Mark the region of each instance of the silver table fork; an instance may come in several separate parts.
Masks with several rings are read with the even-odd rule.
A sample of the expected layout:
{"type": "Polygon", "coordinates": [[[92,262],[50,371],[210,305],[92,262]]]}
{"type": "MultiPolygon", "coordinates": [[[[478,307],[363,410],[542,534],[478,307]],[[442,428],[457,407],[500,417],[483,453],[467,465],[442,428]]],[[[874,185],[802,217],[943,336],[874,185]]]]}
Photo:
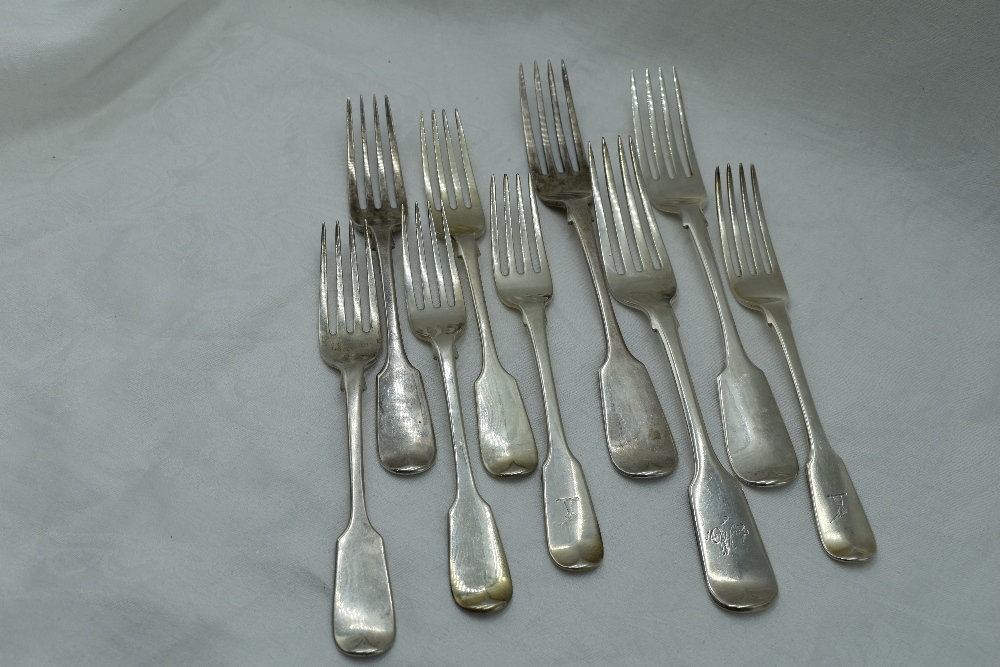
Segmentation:
{"type": "Polygon", "coordinates": [[[397,309],[392,257],[393,236],[405,221],[407,205],[389,101],[385,98],[386,121],[393,180],[393,193],[388,188],[377,99],[373,96],[375,153],[377,168],[377,189],[373,187],[363,97],[360,101],[360,128],[363,165],[365,205],[361,207],[355,157],[355,147],[351,100],[347,99],[347,165],[351,220],[358,231],[369,228],[378,254],[387,329],[385,362],[377,377],[377,443],[380,462],[388,471],[399,474],[414,474],[429,469],[435,457],[434,434],[421,375],[408,361],[403,348],[397,309]],[[395,205],[390,201],[395,194],[395,205]]]}
{"type": "Polygon", "coordinates": [[[537,61],[534,67],[534,86],[542,153],[536,146],[522,65],[520,69],[520,100],[527,157],[531,176],[539,199],[548,206],[563,209],[578,235],[598,299],[606,341],[607,354],[599,373],[602,406],[607,442],[612,462],[619,471],[627,476],[650,477],[666,475],[675,469],[677,458],[676,449],[665,417],[646,368],[630,353],[621,334],[602,273],[590,208],[592,198],[589,173],[565,63],[562,63],[562,80],[576,161],[575,167],[567,144],[552,65],[548,62],[548,86],[559,161],[553,153],[537,61]]]}
{"type": "Polygon", "coordinates": [[[551,298],[553,287],[537,213],[534,190],[529,179],[529,195],[531,202],[531,220],[536,258],[532,256],[524,210],[520,175],[515,180],[517,210],[516,221],[511,207],[507,175],[503,179],[503,216],[505,235],[501,241],[494,178],[490,184],[490,211],[494,280],[499,297],[507,306],[520,311],[533,345],[543,392],[549,442],[549,453],[542,467],[543,498],[547,543],[550,556],[558,566],[568,569],[594,569],[603,559],[603,541],[582,468],[569,449],[561,419],[546,334],[545,306],[551,298]],[[520,242],[515,245],[515,233],[520,242]]]}
{"type": "MultiPolygon", "coordinates": [[[[720,463],[709,440],[683,352],[671,303],[676,293],[676,281],[648,199],[640,181],[638,203],[634,193],[628,160],[623,143],[619,137],[617,158],[628,211],[623,212],[607,143],[602,140],[602,148],[608,208],[604,206],[592,149],[588,152],[595,202],[595,211],[605,273],[611,290],[618,301],[647,315],[653,329],[659,333],[670,363],[681,399],[694,452],[695,469],[689,488],[689,498],[706,582],[712,598],[723,607],[737,611],[757,610],[767,606],[777,597],[777,584],[770,562],[741,485],[720,463]],[[634,243],[639,258],[635,261],[629,243],[634,243]],[[608,210],[613,221],[613,230],[608,221],[608,210]]],[[[634,143],[630,140],[633,165],[636,158],[634,143]]]]}
{"type": "Polygon", "coordinates": [[[409,224],[404,227],[404,273],[407,308],[411,328],[417,337],[430,343],[441,368],[445,389],[453,441],[457,480],[456,498],[449,511],[449,569],[452,595],[456,603],[463,608],[480,612],[498,611],[506,606],[512,595],[512,583],[504,550],[491,508],[480,495],[475,484],[467,447],[456,370],[456,342],[466,325],[466,307],[451,240],[447,211],[443,215],[444,237],[441,241],[435,233],[429,233],[434,272],[433,283],[426,251],[419,206],[414,207],[421,301],[417,305],[414,276],[409,257],[409,224]],[[443,271],[440,247],[444,243],[449,275],[443,271]]]}
{"type": "Polygon", "coordinates": [[[749,201],[743,168],[740,164],[739,173],[743,214],[741,221],[734,191],[732,171],[727,165],[727,182],[729,225],[724,217],[720,173],[716,169],[716,194],[724,260],[731,288],[738,301],[745,306],[762,312],[777,335],[792,377],[807,430],[810,446],[806,468],[815,520],[823,548],[831,558],[843,561],[864,561],[874,556],[876,549],[875,537],[843,461],[833,450],[827,439],[811,396],[792,333],[786,306],[788,294],[772,245],[763,211],[755,169],[751,164],[753,207],[749,201]]]}
{"type": "Polygon", "coordinates": [[[711,246],[707,222],[702,211],[707,197],[688,129],[677,75],[674,70],[674,90],[683,143],[676,141],[663,73],[659,71],[659,121],[657,116],[652,83],[646,70],[646,121],[642,119],[634,72],[632,76],[631,101],[636,151],[635,168],[653,206],[658,210],[679,215],[684,226],[690,233],[712,292],[721,324],[725,348],[725,366],[717,379],[726,450],[734,472],[744,483],[762,486],[776,486],[790,483],[798,473],[798,461],[787,430],[766,377],[749,359],[742,345],[726,298],[719,288],[721,284],[711,246]]]}
{"type": "Polygon", "coordinates": [[[349,438],[351,496],[351,512],[349,524],[337,541],[332,625],[335,642],[339,649],[351,655],[377,655],[391,648],[395,634],[394,609],[382,538],[370,523],[366,510],[363,475],[361,412],[365,369],[375,362],[381,347],[381,329],[376,298],[370,235],[366,234],[364,252],[367,265],[368,303],[361,307],[356,246],[353,233],[348,226],[353,326],[348,330],[345,306],[345,284],[349,281],[343,266],[340,226],[337,222],[335,233],[336,322],[333,327],[329,318],[326,227],[321,228],[321,273],[318,318],[319,347],[323,361],[340,372],[347,403],[349,438]],[[365,331],[362,321],[362,314],[367,314],[369,325],[365,331]]]}
{"type": "Polygon", "coordinates": [[[444,139],[443,146],[435,111],[430,114],[434,160],[433,166],[429,158],[424,116],[420,116],[421,149],[426,199],[433,204],[429,214],[436,232],[443,233],[440,209],[447,206],[451,233],[454,238],[458,256],[466,270],[480,333],[483,366],[474,386],[476,402],[480,451],[484,467],[493,476],[508,476],[528,474],[537,466],[538,455],[530,425],[517,382],[502,366],[493,340],[479,266],[479,249],[476,239],[486,230],[485,216],[475,180],[459,113],[455,109],[455,121],[463,169],[461,176],[446,113],[441,111],[444,139]]]}

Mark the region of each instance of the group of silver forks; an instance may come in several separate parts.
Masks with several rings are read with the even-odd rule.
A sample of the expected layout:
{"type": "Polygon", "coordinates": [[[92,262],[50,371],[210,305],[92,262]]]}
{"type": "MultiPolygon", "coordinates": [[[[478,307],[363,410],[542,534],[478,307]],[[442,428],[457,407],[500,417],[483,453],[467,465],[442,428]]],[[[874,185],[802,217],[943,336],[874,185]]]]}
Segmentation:
{"type": "MultiPolygon", "coordinates": [[[[696,464],[688,493],[704,575],[711,598],[727,610],[746,611],[767,607],[778,595],[775,575],[741,485],[780,486],[796,478],[799,463],[766,377],[746,356],[721,285],[703,210],[708,200],[693,148],[675,71],[671,101],[663,72],[645,73],[644,88],[631,78],[632,137],[600,147],[601,165],[583,142],[565,64],[560,67],[566,118],[562,114],[555,70],[549,62],[545,87],[537,62],[534,69],[535,112],[533,116],[522,67],[520,74],[520,101],[529,173],[526,189],[515,175],[513,203],[508,176],[490,181],[489,218],[494,284],[503,304],[520,311],[531,340],[541,383],[549,446],[542,468],[543,510],[549,556],[562,569],[585,570],[599,566],[604,552],[599,524],[580,463],[571,453],[563,430],[545,330],[544,308],[554,292],[535,200],[564,211],[578,234],[599,303],[608,352],[598,377],[607,443],[612,464],[628,477],[659,477],[674,471],[678,453],[646,367],[629,352],[616,320],[611,299],[645,313],[662,340],[681,399],[696,464]],[[723,332],[725,365],[717,380],[726,452],[735,477],[722,466],[710,442],[683,352],[671,303],[678,287],[655,218],[655,210],[678,216],[691,236],[713,296],[723,332]]],[[[488,228],[458,110],[452,133],[446,112],[430,114],[430,139],[421,113],[420,136],[425,198],[409,212],[389,102],[384,100],[386,151],[377,98],[373,98],[373,147],[371,151],[363,97],[360,102],[361,177],[358,173],[352,100],[347,101],[347,159],[351,225],[334,233],[336,320],[330,319],[326,229],[322,233],[319,335],[322,360],[340,371],[347,400],[352,503],[349,525],[337,542],[333,623],[336,646],[350,654],[378,654],[390,648],[395,636],[394,612],[382,538],[370,524],[365,507],[360,420],[364,373],[380,354],[385,329],[386,360],[376,379],[378,460],[393,474],[414,474],[429,469],[435,458],[435,438],[421,376],[405,357],[399,323],[392,251],[394,233],[402,231],[406,313],[413,333],[431,346],[443,374],[458,486],[448,517],[450,583],[454,601],[465,609],[487,612],[502,609],[513,596],[510,573],[492,510],[476,489],[466,438],[456,368],[456,342],[466,326],[466,304],[457,264],[461,263],[467,276],[481,339],[483,369],[474,386],[481,460],[488,473],[500,477],[530,474],[539,458],[517,382],[503,368],[493,341],[479,266],[477,238],[488,228]],[[360,281],[356,234],[362,234],[367,284],[360,281]],[[385,314],[377,306],[376,256],[385,314]],[[348,260],[343,260],[342,235],[348,236],[348,260]]],[[[863,561],[875,554],[875,539],[844,464],[826,441],[796,350],[785,305],[788,296],[767,230],[755,168],[750,169],[751,196],[740,164],[738,199],[731,169],[727,166],[725,197],[719,168],[715,173],[715,194],[726,274],[734,296],[743,305],[762,312],[776,332],[790,370],[809,436],[807,475],[815,520],[823,549],[838,561],[863,561]]]]}

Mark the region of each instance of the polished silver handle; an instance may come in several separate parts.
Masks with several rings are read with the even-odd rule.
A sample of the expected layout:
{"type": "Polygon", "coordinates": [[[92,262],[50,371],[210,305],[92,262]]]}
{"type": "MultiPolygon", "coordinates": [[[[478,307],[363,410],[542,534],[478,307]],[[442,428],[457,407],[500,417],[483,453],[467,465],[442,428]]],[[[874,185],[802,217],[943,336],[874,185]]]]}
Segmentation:
{"type": "Polygon", "coordinates": [[[805,423],[810,444],[810,453],[806,464],[807,476],[817,529],[824,549],[831,558],[844,561],[862,561],[870,559],[876,552],[876,540],[864,510],[843,461],[834,451],[827,439],[809,389],[793,337],[787,310],[782,301],[760,305],[769,323],[776,332],[790,371],[805,423]]]}
{"type": "Polygon", "coordinates": [[[545,328],[544,303],[530,303],[521,305],[523,318],[532,342],[541,382],[549,443],[549,452],[542,468],[544,512],[548,550],[551,558],[559,566],[566,569],[594,569],[603,560],[604,548],[597,516],[593,506],[582,468],[569,449],[563,428],[552,370],[545,328]]]}
{"type": "Polygon", "coordinates": [[[594,233],[592,215],[588,203],[581,200],[567,202],[567,218],[577,232],[597,296],[607,345],[607,356],[599,371],[601,399],[607,442],[612,462],[619,471],[628,476],[651,477],[666,475],[676,468],[677,453],[666,419],[647,370],[627,349],[615,316],[603,271],[594,233]]]}
{"type": "Polygon", "coordinates": [[[347,528],[338,539],[334,582],[333,631],[335,642],[339,649],[351,655],[373,655],[382,653],[392,646],[395,634],[394,609],[383,541],[379,534],[371,525],[367,516],[364,493],[361,418],[361,400],[363,377],[363,366],[344,368],[343,379],[348,411],[351,497],[351,517],[347,528]]]}
{"type": "Polygon", "coordinates": [[[456,498],[449,511],[449,570],[452,594],[456,603],[463,608],[480,612],[497,611],[505,607],[512,597],[512,584],[504,549],[490,506],[483,500],[476,488],[464,433],[463,418],[455,365],[456,354],[454,336],[438,335],[431,339],[435,354],[439,361],[444,382],[455,457],[457,485],[456,498]]]}
{"type": "Polygon", "coordinates": [[[488,473],[495,476],[508,476],[528,474],[536,468],[538,460],[537,449],[517,382],[503,367],[498,357],[492,335],[479,266],[479,251],[474,235],[462,235],[455,237],[459,255],[466,269],[479,329],[483,361],[482,371],[474,385],[481,459],[488,473]]]}
{"type": "Polygon", "coordinates": [[[699,205],[692,205],[681,208],[683,223],[690,233],[715,302],[721,324],[727,362],[717,380],[726,451],[734,472],[744,483],[760,486],[776,486],[790,483],[798,475],[798,460],[786,426],[779,410],[769,383],[763,372],[750,361],[740,340],[728,301],[720,288],[722,284],[712,249],[707,223],[699,205]]]}
{"type": "Polygon", "coordinates": [[[387,328],[386,347],[387,351],[384,366],[378,373],[376,382],[377,406],[377,445],[380,462],[388,471],[399,474],[414,474],[427,470],[433,463],[436,451],[431,419],[421,375],[409,362],[403,349],[396,300],[392,255],[392,236],[390,228],[376,228],[372,231],[378,253],[387,328]]]}
{"type": "Polygon", "coordinates": [[[675,377],[694,451],[695,469],[689,492],[697,543],[700,551],[706,582],[711,596],[718,604],[730,610],[745,611],[765,608],[777,597],[778,587],[767,553],[740,483],[722,467],[709,441],[682,348],[673,311],[668,303],[661,301],[650,307],[648,314],[653,328],[659,333],[675,377]]]}

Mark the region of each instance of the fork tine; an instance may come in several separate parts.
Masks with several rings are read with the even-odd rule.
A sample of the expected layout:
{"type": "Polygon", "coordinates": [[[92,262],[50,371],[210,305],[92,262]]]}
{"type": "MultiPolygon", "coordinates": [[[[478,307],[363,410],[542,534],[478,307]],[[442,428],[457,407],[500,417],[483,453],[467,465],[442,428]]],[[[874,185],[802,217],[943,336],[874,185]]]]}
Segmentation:
{"type": "MultiPolygon", "coordinates": [[[[351,100],[348,96],[347,101],[346,121],[347,129],[347,159],[348,177],[349,195],[352,219],[360,208],[355,159],[355,151],[352,106],[351,100]]],[[[358,224],[361,220],[354,220],[358,224]]]]}
{"type": "MultiPolygon", "coordinates": [[[[395,134],[391,109],[387,95],[384,99],[390,156],[393,171],[394,189],[396,200],[396,205],[405,215],[406,209],[406,205],[405,190],[398,151],[398,146],[395,134]]],[[[388,197],[387,190],[384,190],[386,199],[388,197]]]]}
{"type": "Polygon", "coordinates": [[[454,246],[446,213],[442,213],[444,232],[442,241],[445,245],[447,258],[451,280],[453,301],[452,305],[457,305],[464,306],[464,300],[460,277],[457,268],[454,246]]]}
{"type": "Polygon", "coordinates": [[[360,291],[355,234],[348,224],[347,230],[349,241],[350,264],[353,314],[353,327],[352,332],[360,332],[362,328],[360,297],[360,291]]]}
{"type": "MultiPolygon", "coordinates": [[[[423,304],[423,308],[433,307],[433,302],[430,287],[430,282],[427,271],[427,264],[422,220],[420,214],[420,206],[416,202],[414,206],[415,214],[415,229],[418,260],[420,272],[423,304]]],[[[435,234],[431,233],[432,239],[435,234]]]]}
{"type": "MultiPolygon", "coordinates": [[[[606,209],[603,202],[597,169],[591,144],[588,141],[588,164],[590,175],[594,202],[595,216],[603,264],[607,273],[617,273],[614,251],[610,238],[606,217],[606,209]]],[[[621,249],[619,248],[619,257],[625,267],[624,260],[620,253],[621,249]]],[[[608,178],[607,173],[604,178],[608,178]]]]}
{"type": "MultiPolygon", "coordinates": [[[[681,90],[677,73],[675,66],[673,69],[673,77],[678,113],[689,174],[696,175],[700,178],[700,173],[697,162],[695,153],[687,124],[683,103],[681,90]]],[[[662,70],[661,72],[661,84],[662,82],[662,70]]]]}
{"type": "Polygon", "coordinates": [[[530,169],[532,173],[541,173],[541,169],[530,117],[525,80],[524,76],[523,65],[519,65],[519,72],[520,96],[522,119],[522,127],[525,140],[526,151],[530,169]]]}
{"type": "Polygon", "coordinates": [[[450,198],[447,180],[445,173],[446,165],[443,156],[444,151],[441,142],[440,129],[437,116],[436,111],[432,111],[431,118],[432,142],[434,150],[435,162],[435,172],[437,176],[438,184],[438,192],[440,199],[442,211],[445,207],[450,206],[450,198]]]}
{"type": "Polygon", "coordinates": [[[539,68],[536,60],[534,67],[534,83],[542,146],[545,160],[547,173],[553,173],[557,171],[555,165],[550,141],[548,131],[548,124],[546,115],[539,68]]]}
{"type": "Polygon", "coordinates": [[[753,231],[753,224],[746,186],[746,181],[742,163],[739,166],[739,177],[744,218],[750,249],[750,253],[753,263],[754,273],[764,273],[766,271],[757,238],[757,234],[753,231]]]}
{"type": "Polygon", "coordinates": [[[547,72],[553,119],[557,144],[562,164],[563,171],[568,172],[573,172],[572,164],[566,142],[558,99],[554,73],[551,61],[548,61],[547,72]]]}
{"type": "Polygon", "coordinates": [[[743,241],[743,234],[739,220],[739,212],[736,203],[731,165],[727,164],[726,175],[727,173],[727,191],[730,216],[730,225],[733,232],[734,240],[733,244],[736,248],[736,252],[739,264],[739,275],[749,275],[751,271],[750,261],[747,255],[746,247],[743,241]]]}
{"type": "MultiPolygon", "coordinates": [[[[529,174],[528,181],[528,185],[530,201],[530,206],[533,224],[536,246],[536,251],[539,262],[539,273],[548,275],[550,273],[542,235],[539,222],[536,197],[533,180],[529,174]]],[[[520,176],[518,173],[516,180],[518,187],[520,186],[520,176]]]]}
{"type": "Polygon", "coordinates": [[[652,143],[648,136],[653,124],[642,122],[635,77],[634,69],[631,73],[631,97],[633,132],[636,139],[636,148],[641,162],[633,162],[638,170],[650,178],[655,179],[659,177],[660,173],[654,160],[651,160],[647,148],[647,142],[652,143]]]}
{"type": "Polygon", "coordinates": [[[750,170],[750,175],[755,206],[761,232],[761,236],[769,266],[769,272],[774,272],[777,265],[777,261],[770,238],[763,210],[756,173],[755,166],[751,163],[750,170]]]}
{"type": "Polygon", "coordinates": [[[364,251],[367,267],[367,271],[368,289],[367,293],[369,302],[369,331],[375,335],[381,337],[381,325],[379,316],[378,301],[377,297],[374,267],[372,242],[370,230],[366,222],[364,229],[365,242],[364,251]]]}
{"type": "MultiPolygon", "coordinates": [[[[615,227],[615,231],[620,257],[624,271],[636,270],[640,268],[635,262],[630,249],[628,237],[624,224],[624,219],[612,162],[606,140],[602,139],[602,157],[603,161],[610,208],[615,227]]],[[[609,234],[609,247],[614,247],[610,242],[610,229],[609,234]]],[[[640,245],[638,237],[635,245],[640,245]]]]}
{"type": "Polygon", "coordinates": [[[346,318],[344,294],[344,278],[342,260],[342,247],[339,220],[335,226],[335,278],[337,285],[336,290],[337,312],[337,333],[346,332],[346,318]]]}
{"type": "Polygon", "coordinates": [[[379,190],[378,194],[380,207],[388,204],[389,196],[385,168],[382,137],[380,117],[377,104],[377,98],[373,94],[373,99],[375,146],[375,152],[378,175],[378,182],[379,190]]]}
{"type": "MultiPolygon", "coordinates": [[[[450,304],[440,256],[440,241],[437,234],[431,232],[429,236],[429,241],[436,274],[436,279],[438,290],[439,306],[443,307],[450,304]]],[[[446,208],[442,208],[442,216],[443,224],[447,230],[447,217],[446,208]]],[[[445,240],[450,244],[451,240],[449,235],[445,240]]]]}
{"type": "MultiPolygon", "coordinates": [[[[491,247],[493,262],[494,277],[495,281],[499,279],[498,276],[505,276],[502,271],[499,249],[499,242],[497,209],[496,194],[495,192],[496,182],[495,176],[491,176],[490,182],[489,203],[489,211],[491,242],[491,247]]],[[[505,256],[509,256],[507,254],[505,248],[505,256]]]]}
{"type": "Polygon", "coordinates": [[[370,209],[374,208],[374,200],[370,167],[370,163],[368,145],[366,116],[364,106],[364,97],[361,95],[359,108],[361,119],[360,123],[362,150],[364,173],[364,186],[366,197],[366,209],[370,209]]]}
{"type": "Polygon", "coordinates": [[[420,136],[421,152],[425,197],[426,200],[434,203],[436,200],[432,184],[431,169],[427,145],[425,121],[423,112],[420,112],[420,136]]]}
{"type": "Polygon", "coordinates": [[[327,265],[327,240],[325,223],[323,223],[321,230],[321,269],[320,290],[318,312],[318,324],[319,334],[321,338],[325,335],[329,335],[330,331],[329,310],[328,304],[327,265]]]}
{"type": "Polygon", "coordinates": [[[524,211],[522,191],[520,179],[520,174],[515,174],[515,193],[517,208],[517,214],[522,266],[522,273],[534,272],[534,265],[532,260],[530,247],[527,232],[527,224],[524,211]]]}
{"type": "MultiPolygon", "coordinates": [[[[410,233],[410,225],[407,223],[405,214],[403,214],[402,228],[403,248],[404,285],[408,310],[411,312],[417,309],[415,299],[415,295],[410,258],[410,250],[411,246],[410,233]]],[[[417,205],[415,205],[415,220],[419,220],[419,210],[417,205]]]]}
{"type": "MultiPolygon", "coordinates": [[[[636,246],[642,270],[649,270],[653,268],[644,229],[643,220],[636,205],[630,172],[622,138],[618,136],[618,153],[621,178],[633,231],[636,246]]],[[[623,228],[619,226],[619,240],[626,239],[623,228]]],[[[605,151],[605,161],[609,162],[605,151]]]]}
{"type": "Polygon", "coordinates": [[[477,186],[473,171],[464,133],[458,110],[456,108],[454,111],[460,149],[462,157],[467,186],[469,194],[471,207],[478,211],[482,209],[477,186]]]}
{"type": "Polygon", "coordinates": [[[582,138],[573,100],[567,69],[564,61],[561,61],[561,65],[563,84],[566,103],[574,145],[577,160],[578,164],[582,164],[584,160],[585,154],[582,138]]]}
{"type": "MultiPolygon", "coordinates": [[[[632,159],[632,174],[635,178],[635,183],[638,187],[639,197],[648,225],[649,233],[653,243],[653,251],[661,268],[669,265],[669,260],[663,240],[659,230],[647,192],[639,171],[636,167],[638,156],[636,150],[636,144],[633,137],[629,137],[629,146],[632,159]]],[[[623,175],[625,172],[625,168],[623,163],[623,175]]]]}
{"type": "Polygon", "coordinates": [[[460,178],[460,174],[457,160],[453,145],[452,135],[447,118],[446,113],[443,109],[441,113],[444,139],[448,160],[448,164],[454,189],[455,203],[455,207],[464,207],[465,201],[465,197],[460,178]]]}
{"type": "Polygon", "coordinates": [[[718,166],[715,171],[715,191],[717,215],[724,263],[730,281],[733,281],[741,275],[740,267],[738,263],[738,259],[734,262],[733,252],[724,213],[724,204],[722,199],[721,184],[721,176],[720,169],[718,166]]]}
{"type": "MultiPolygon", "coordinates": [[[[662,125],[665,133],[666,145],[666,155],[661,151],[660,158],[662,163],[669,156],[670,176],[675,177],[682,175],[683,169],[679,166],[676,141],[674,135],[673,120],[667,97],[665,82],[663,76],[662,68],[658,68],[658,78],[660,109],[663,121],[662,125]]],[[[652,101],[653,97],[648,68],[646,78],[651,124],[655,124],[655,114],[652,101]]],[[[667,173],[665,169],[660,173],[667,173]]]]}
{"type": "Polygon", "coordinates": [[[510,196],[508,175],[504,173],[502,184],[503,190],[504,210],[505,232],[505,240],[507,253],[508,267],[508,276],[512,273],[518,273],[517,269],[516,252],[513,243],[513,213],[510,203],[510,196]]]}

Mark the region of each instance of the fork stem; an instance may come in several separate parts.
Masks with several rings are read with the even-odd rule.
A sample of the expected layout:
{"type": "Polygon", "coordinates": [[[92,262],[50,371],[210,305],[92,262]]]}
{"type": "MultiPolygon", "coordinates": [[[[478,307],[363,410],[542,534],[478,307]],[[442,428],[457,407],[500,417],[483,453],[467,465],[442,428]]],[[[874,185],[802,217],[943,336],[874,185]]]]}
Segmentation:
{"type": "Polygon", "coordinates": [[[567,218],[577,232],[597,295],[607,346],[608,357],[614,357],[623,353],[630,356],[615,316],[602,267],[602,262],[594,232],[593,216],[588,202],[581,199],[566,201],[567,218]]]}
{"type": "Polygon", "coordinates": [[[348,528],[358,525],[370,525],[366,507],[364,483],[361,416],[362,412],[363,366],[344,368],[342,379],[347,402],[349,429],[350,482],[351,488],[351,516],[348,528]]]}
{"type": "Polygon", "coordinates": [[[728,301],[720,290],[722,284],[711,244],[707,221],[699,205],[689,205],[681,208],[682,223],[690,233],[703,267],[714,300],[721,324],[727,364],[734,354],[744,358],[748,358],[742,345],[728,301]]]}
{"type": "Polygon", "coordinates": [[[457,495],[479,495],[475,485],[464,429],[464,420],[459,392],[456,365],[457,354],[454,335],[441,334],[433,337],[431,343],[440,365],[444,383],[456,465],[457,495]]]}
{"type": "Polygon", "coordinates": [[[532,342],[541,383],[550,448],[548,459],[552,458],[554,448],[561,455],[570,454],[567,443],[560,414],[546,333],[546,319],[543,303],[525,303],[520,306],[523,320],[532,342]]]}
{"type": "Polygon", "coordinates": [[[465,267],[473,298],[473,302],[479,331],[483,355],[483,364],[485,368],[491,362],[500,363],[492,335],[478,259],[479,255],[478,245],[474,236],[463,234],[453,235],[458,251],[458,255],[465,267]]]}
{"type": "Polygon", "coordinates": [[[405,356],[402,345],[402,336],[398,316],[392,254],[392,231],[387,227],[373,227],[371,232],[374,239],[379,260],[380,273],[386,318],[388,323],[386,340],[387,350],[387,356],[386,367],[391,359],[397,359],[405,356]]]}

